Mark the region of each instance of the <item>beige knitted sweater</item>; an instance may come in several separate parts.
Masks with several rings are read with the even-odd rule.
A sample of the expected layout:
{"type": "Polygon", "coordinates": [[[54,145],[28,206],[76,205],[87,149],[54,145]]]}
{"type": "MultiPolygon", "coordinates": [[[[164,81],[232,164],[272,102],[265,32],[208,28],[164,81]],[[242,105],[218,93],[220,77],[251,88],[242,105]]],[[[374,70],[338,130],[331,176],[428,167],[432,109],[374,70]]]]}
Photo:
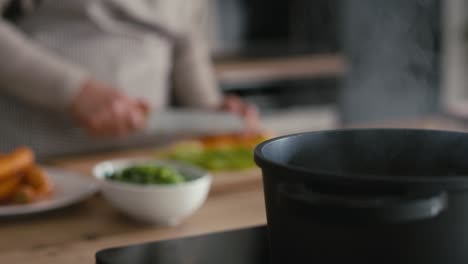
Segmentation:
{"type": "MultiPolygon", "coordinates": [[[[166,107],[171,98],[183,105],[192,107],[209,108],[219,104],[220,96],[212,71],[208,52],[200,33],[200,23],[203,11],[203,0],[44,0],[38,8],[27,10],[23,18],[14,25],[6,21],[0,21],[0,151],[8,151],[17,145],[28,144],[44,155],[52,155],[67,152],[84,151],[101,146],[122,143],[111,140],[97,141],[88,138],[70,122],[63,111],[85,78],[93,78],[109,83],[133,96],[146,98],[156,109],[166,107]]],[[[9,0],[0,0],[0,9],[8,4],[9,0]]]]}

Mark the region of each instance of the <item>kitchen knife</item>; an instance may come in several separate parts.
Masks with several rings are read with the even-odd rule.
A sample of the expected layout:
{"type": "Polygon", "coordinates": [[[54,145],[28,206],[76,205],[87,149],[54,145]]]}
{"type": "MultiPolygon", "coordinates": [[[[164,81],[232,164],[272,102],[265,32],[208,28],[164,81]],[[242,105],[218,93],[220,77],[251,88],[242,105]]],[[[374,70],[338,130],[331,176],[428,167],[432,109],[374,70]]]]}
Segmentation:
{"type": "Polygon", "coordinates": [[[204,110],[170,109],[172,110],[151,111],[148,116],[148,123],[144,133],[151,134],[182,135],[207,134],[213,134],[235,132],[243,130],[244,126],[242,118],[238,116],[225,112],[203,111],[204,110]]]}

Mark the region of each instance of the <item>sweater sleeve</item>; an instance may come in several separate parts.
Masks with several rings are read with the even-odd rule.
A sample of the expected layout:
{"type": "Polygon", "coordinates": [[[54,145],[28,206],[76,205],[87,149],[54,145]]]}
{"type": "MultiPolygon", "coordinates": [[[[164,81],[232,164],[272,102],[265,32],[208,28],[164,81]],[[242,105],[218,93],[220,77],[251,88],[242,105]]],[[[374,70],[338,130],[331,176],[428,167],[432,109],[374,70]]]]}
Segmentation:
{"type": "MultiPolygon", "coordinates": [[[[11,24],[5,20],[0,20],[0,90],[4,91],[30,104],[57,110],[63,110],[65,109],[87,75],[84,70],[65,61],[37,45],[11,24]]],[[[0,8],[5,1],[0,0],[0,8]]]]}
{"type": "Polygon", "coordinates": [[[11,1],[9,0],[0,0],[0,14],[4,12],[3,11],[8,3],[11,1]]]}
{"type": "MultiPolygon", "coordinates": [[[[221,105],[222,95],[215,76],[207,41],[205,40],[201,24],[204,8],[201,4],[200,7],[194,10],[193,22],[190,27],[176,45],[175,52],[173,73],[174,83],[174,94],[176,101],[182,105],[186,106],[204,108],[213,108],[221,105]]],[[[203,3],[206,1],[198,1],[203,3]]]]}

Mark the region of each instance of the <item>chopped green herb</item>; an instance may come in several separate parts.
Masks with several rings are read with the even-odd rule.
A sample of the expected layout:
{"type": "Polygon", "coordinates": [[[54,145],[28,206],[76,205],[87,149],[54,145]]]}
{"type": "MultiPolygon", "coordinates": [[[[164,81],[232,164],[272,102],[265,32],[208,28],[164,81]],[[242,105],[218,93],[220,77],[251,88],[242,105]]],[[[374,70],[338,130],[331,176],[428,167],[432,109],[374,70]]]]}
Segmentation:
{"type": "Polygon", "coordinates": [[[112,180],[131,183],[152,185],[150,184],[175,184],[185,182],[189,180],[183,176],[176,170],[172,168],[165,166],[150,164],[146,164],[144,165],[137,165],[129,167],[117,172],[112,173],[106,176],[107,179],[112,180]]]}

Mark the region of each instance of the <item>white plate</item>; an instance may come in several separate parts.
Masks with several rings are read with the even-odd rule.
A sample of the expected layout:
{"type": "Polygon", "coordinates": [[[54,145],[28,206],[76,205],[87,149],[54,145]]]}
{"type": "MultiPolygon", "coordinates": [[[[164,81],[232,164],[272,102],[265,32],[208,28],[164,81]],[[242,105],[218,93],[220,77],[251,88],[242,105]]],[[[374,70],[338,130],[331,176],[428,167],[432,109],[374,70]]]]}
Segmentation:
{"type": "Polygon", "coordinates": [[[60,208],[68,206],[83,200],[91,196],[98,190],[98,186],[94,179],[74,172],[53,168],[45,168],[50,178],[54,185],[54,194],[50,199],[26,205],[14,205],[0,206],[0,217],[5,216],[16,216],[28,214],[37,213],[60,208]]]}

